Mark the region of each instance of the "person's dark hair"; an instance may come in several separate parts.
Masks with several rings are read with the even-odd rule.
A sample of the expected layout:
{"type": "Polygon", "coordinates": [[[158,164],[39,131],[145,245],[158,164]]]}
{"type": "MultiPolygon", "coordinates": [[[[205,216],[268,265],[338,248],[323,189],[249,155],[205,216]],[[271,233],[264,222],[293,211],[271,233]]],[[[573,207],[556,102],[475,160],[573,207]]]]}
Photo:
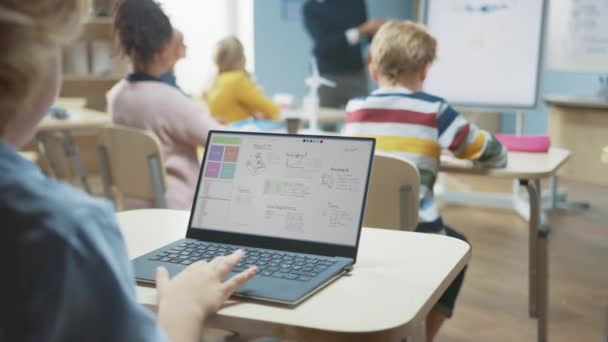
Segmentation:
{"type": "Polygon", "coordinates": [[[118,36],[123,53],[133,59],[133,62],[145,65],[152,61],[154,57],[165,45],[171,41],[173,34],[173,28],[169,19],[157,2],[153,0],[122,0],[117,3],[114,19],[114,28],[118,36]]]}

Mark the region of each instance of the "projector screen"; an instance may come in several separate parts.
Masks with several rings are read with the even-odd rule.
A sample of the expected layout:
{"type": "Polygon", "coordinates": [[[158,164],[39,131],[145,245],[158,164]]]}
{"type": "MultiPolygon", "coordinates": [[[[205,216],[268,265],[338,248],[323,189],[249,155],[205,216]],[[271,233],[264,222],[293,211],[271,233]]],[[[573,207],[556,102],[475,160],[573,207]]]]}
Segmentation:
{"type": "Polygon", "coordinates": [[[426,24],[430,32],[438,39],[438,53],[437,60],[430,69],[424,89],[428,93],[445,98],[455,105],[470,108],[534,108],[537,104],[545,7],[544,0],[426,0],[426,24]]]}

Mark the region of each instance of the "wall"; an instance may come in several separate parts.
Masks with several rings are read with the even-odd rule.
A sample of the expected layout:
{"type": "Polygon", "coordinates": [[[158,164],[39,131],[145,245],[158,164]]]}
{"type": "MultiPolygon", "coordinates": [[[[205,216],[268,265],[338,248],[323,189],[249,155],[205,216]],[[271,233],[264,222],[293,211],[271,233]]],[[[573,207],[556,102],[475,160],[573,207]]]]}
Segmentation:
{"type": "Polygon", "coordinates": [[[255,66],[256,79],[268,95],[280,92],[285,92],[300,96],[304,94],[305,90],[304,80],[308,73],[308,63],[311,47],[309,40],[304,31],[300,20],[283,21],[281,14],[281,0],[259,0],[254,2],[254,16],[255,66]]]}
{"type": "MultiPolygon", "coordinates": [[[[300,97],[304,95],[307,90],[303,80],[309,75],[309,65],[312,52],[311,42],[304,29],[301,18],[289,18],[289,20],[283,20],[282,13],[282,0],[259,0],[254,2],[255,71],[257,81],[264,89],[267,94],[272,94],[280,92],[286,92],[300,97]]],[[[392,17],[399,12],[402,19],[410,18],[413,7],[413,0],[368,0],[368,9],[370,16],[385,18],[392,17]]]]}

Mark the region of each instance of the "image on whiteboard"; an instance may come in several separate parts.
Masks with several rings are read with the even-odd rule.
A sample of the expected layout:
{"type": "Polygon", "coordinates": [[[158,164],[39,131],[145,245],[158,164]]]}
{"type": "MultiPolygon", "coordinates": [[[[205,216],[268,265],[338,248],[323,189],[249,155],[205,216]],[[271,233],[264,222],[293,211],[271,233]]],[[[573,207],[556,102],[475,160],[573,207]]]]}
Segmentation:
{"type": "Polygon", "coordinates": [[[311,186],[305,182],[294,180],[276,180],[266,179],[264,186],[264,195],[270,196],[293,197],[299,198],[303,198],[307,197],[311,195],[311,186]]]}
{"type": "Polygon", "coordinates": [[[430,69],[423,91],[444,98],[452,104],[469,107],[533,107],[537,101],[538,80],[542,41],[541,37],[543,17],[543,0],[428,0],[426,24],[429,30],[438,40],[437,59],[430,69]]]}
{"type": "Polygon", "coordinates": [[[608,21],[608,1],[590,0],[562,0],[560,1],[550,1],[549,12],[548,47],[548,67],[554,70],[565,71],[576,71],[601,72],[608,69],[608,21]]]}
{"type": "Polygon", "coordinates": [[[494,1],[482,0],[477,1],[467,0],[462,1],[454,1],[454,9],[457,11],[461,11],[472,14],[476,13],[483,14],[493,14],[500,11],[510,10],[516,6],[518,1],[516,0],[507,1],[503,0],[494,1]]]}
{"type": "Polygon", "coordinates": [[[335,181],[334,177],[331,174],[325,173],[321,176],[321,185],[326,187],[329,189],[333,189],[334,187],[335,181]]]}
{"type": "Polygon", "coordinates": [[[266,163],[261,152],[256,152],[256,153],[250,156],[246,163],[246,166],[249,171],[251,175],[256,176],[262,173],[266,168],[266,163]]]}
{"type": "Polygon", "coordinates": [[[328,227],[332,229],[337,228],[347,228],[353,224],[355,220],[355,218],[352,212],[348,210],[342,209],[338,203],[328,202],[327,207],[323,212],[323,216],[327,218],[328,222],[328,227]]]}

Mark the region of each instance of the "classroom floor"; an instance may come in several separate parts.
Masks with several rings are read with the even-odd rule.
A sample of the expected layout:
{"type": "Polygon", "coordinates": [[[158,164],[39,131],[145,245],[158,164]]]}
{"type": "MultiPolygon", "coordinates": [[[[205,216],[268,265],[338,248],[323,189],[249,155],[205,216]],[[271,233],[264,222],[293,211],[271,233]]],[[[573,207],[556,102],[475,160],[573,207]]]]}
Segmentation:
{"type": "MultiPolygon", "coordinates": [[[[472,258],[453,319],[447,322],[436,342],[493,341],[536,341],[536,321],[528,318],[528,241],[527,224],[511,211],[449,205],[442,208],[446,223],[462,231],[468,238],[473,248],[472,258]]],[[[573,199],[588,199],[592,206],[589,212],[554,212],[549,214],[552,232],[550,236],[549,282],[550,286],[548,341],[603,341],[608,328],[608,241],[608,188],[565,181],[561,183],[569,190],[569,197],[573,199]]]]}

